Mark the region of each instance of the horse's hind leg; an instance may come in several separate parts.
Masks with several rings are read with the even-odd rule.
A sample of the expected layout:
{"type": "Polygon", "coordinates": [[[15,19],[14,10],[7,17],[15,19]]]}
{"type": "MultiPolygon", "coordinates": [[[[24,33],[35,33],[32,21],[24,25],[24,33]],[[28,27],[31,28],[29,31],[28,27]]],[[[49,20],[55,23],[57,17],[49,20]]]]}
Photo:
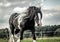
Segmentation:
{"type": "Polygon", "coordinates": [[[36,29],[32,30],[33,42],[36,42],[35,30],[36,29]]]}
{"type": "Polygon", "coordinates": [[[20,42],[20,34],[20,30],[18,30],[19,32],[15,31],[16,35],[15,33],[16,38],[16,42],[20,42]]]}
{"type": "Polygon", "coordinates": [[[13,39],[14,33],[14,27],[11,23],[10,27],[9,36],[9,42],[14,42],[14,37],[13,39]]]}

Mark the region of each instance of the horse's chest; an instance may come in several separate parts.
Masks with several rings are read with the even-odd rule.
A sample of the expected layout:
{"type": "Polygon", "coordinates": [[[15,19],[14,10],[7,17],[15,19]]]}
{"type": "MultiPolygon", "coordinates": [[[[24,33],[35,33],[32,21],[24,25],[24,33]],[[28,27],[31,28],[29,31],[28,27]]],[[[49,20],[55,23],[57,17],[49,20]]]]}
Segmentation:
{"type": "Polygon", "coordinates": [[[20,24],[23,20],[23,18],[27,15],[25,14],[20,14],[18,20],[18,26],[20,29],[20,24]]]}

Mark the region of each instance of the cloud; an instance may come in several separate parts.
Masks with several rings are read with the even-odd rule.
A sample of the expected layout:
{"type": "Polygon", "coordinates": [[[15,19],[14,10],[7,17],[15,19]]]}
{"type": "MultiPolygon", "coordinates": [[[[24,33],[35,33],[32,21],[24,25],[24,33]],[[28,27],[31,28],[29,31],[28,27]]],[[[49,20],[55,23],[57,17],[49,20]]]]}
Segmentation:
{"type": "Polygon", "coordinates": [[[60,5],[50,6],[45,6],[45,4],[42,8],[45,10],[49,10],[47,9],[51,10],[55,10],[60,11],[60,5]]]}
{"type": "Polygon", "coordinates": [[[41,11],[43,11],[43,17],[42,21],[43,25],[56,25],[60,24],[60,10],[52,9],[46,9],[41,11]]]}
{"type": "Polygon", "coordinates": [[[40,6],[41,2],[41,0],[19,0],[21,1],[17,0],[19,1],[14,0],[16,1],[11,0],[12,5],[17,5],[21,7],[21,6],[25,7],[23,6],[40,6]]]}
{"type": "Polygon", "coordinates": [[[4,5],[2,4],[4,3],[0,2],[0,6],[4,5]]]}
{"type": "Polygon", "coordinates": [[[22,13],[26,11],[27,11],[27,7],[15,7],[13,10],[14,13],[18,12],[16,13],[22,13]]]}
{"type": "Polygon", "coordinates": [[[5,7],[7,7],[11,6],[11,3],[8,3],[4,4],[5,7]]]}
{"type": "Polygon", "coordinates": [[[58,5],[51,7],[51,9],[56,9],[54,10],[60,11],[60,6],[58,5]]]}
{"type": "Polygon", "coordinates": [[[6,15],[8,14],[1,16],[0,21],[0,27],[3,28],[9,27],[8,23],[10,22],[8,22],[9,18],[10,15],[6,15]]]}
{"type": "Polygon", "coordinates": [[[0,6],[7,7],[14,6],[18,6],[22,7],[27,6],[40,6],[41,3],[45,1],[42,0],[7,0],[0,2],[0,6]]]}
{"type": "Polygon", "coordinates": [[[10,7],[11,5],[12,4],[8,2],[6,3],[2,3],[1,1],[0,6],[5,7],[10,7]]]}

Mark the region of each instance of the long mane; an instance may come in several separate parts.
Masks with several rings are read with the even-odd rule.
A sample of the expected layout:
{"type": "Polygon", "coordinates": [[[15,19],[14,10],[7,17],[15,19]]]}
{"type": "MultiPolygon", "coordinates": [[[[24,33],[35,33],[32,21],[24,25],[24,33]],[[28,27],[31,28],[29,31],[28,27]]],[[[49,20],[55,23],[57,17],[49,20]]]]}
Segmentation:
{"type": "Polygon", "coordinates": [[[28,14],[30,18],[31,21],[34,17],[35,16],[39,13],[40,13],[40,16],[42,20],[42,15],[41,8],[36,7],[34,6],[30,6],[28,9],[28,14]]]}

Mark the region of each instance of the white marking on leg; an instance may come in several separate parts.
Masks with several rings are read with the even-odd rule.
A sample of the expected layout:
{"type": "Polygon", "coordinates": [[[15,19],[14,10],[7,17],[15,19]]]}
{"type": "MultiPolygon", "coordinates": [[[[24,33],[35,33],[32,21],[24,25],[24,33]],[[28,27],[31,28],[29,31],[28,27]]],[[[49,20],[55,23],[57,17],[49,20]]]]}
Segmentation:
{"type": "Polygon", "coordinates": [[[33,42],[36,42],[36,40],[33,40],[33,42]]]}
{"type": "Polygon", "coordinates": [[[20,31],[18,34],[14,34],[15,40],[16,42],[20,42],[20,31]]]}
{"type": "Polygon", "coordinates": [[[15,42],[13,36],[14,35],[10,35],[10,37],[9,42],[15,42]]]}
{"type": "Polygon", "coordinates": [[[20,38],[18,38],[17,42],[20,42],[20,38]]]}

